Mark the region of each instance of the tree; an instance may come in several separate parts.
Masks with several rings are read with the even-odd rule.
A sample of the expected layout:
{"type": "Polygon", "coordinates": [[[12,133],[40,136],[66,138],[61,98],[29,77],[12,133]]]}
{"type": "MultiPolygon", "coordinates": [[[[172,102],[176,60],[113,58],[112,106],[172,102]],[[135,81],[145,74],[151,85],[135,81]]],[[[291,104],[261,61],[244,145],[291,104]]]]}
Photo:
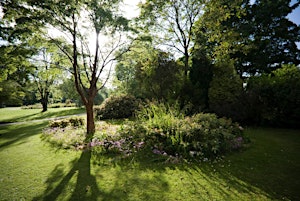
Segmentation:
{"type": "Polygon", "coordinates": [[[24,28],[38,27],[40,29],[45,27],[57,29],[63,33],[63,41],[50,36],[51,42],[59,48],[69,60],[71,68],[68,69],[73,76],[77,92],[78,92],[86,109],[87,115],[87,138],[91,137],[95,131],[94,117],[93,112],[94,99],[97,93],[107,82],[110,72],[108,72],[107,78],[99,77],[104,74],[105,67],[111,65],[114,60],[114,54],[118,48],[124,44],[120,32],[124,30],[127,26],[127,20],[118,14],[118,4],[121,0],[113,0],[109,1],[103,0],[99,1],[95,0],[75,0],[59,1],[55,2],[51,1],[22,1],[14,2],[8,1],[0,2],[4,12],[4,18],[15,23],[15,27],[24,28]],[[106,46],[100,43],[100,35],[110,35],[113,39],[111,43],[106,46]],[[88,44],[88,38],[84,37],[89,33],[93,33],[95,46],[93,53],[88,44]]]}
{"type": "Polygon", "coordinates": [[[173,53],[178,53],[183,56],[184,69],[184,73],[187,78],[190,67],[190,54],[189,50],[193,44],[193,28],[195,23],[198,19],[203,13],[203,9],[204,5],[203,1],[195,0],[170,0],[166,1],[160,0],[148,0],[143,4],[141,4],[141,17],[146,23],[146,27],[150,29],[150,32],[157,41],[158,45],[163,45],[173,50],[173,53]]]}
{"type": "Polygon", "coordinates": [[[248,103],[246,106],[248,110],[248,119],[253,123],[261,125],[283,126],[288,127],[299,127],[300,115],[300,69],[294,65],[283,65],[283,67],[278,69],[274,71],[270,74],[263,74],[259,76],[254,76],[249,79],[247,86],[247,99],[248,103]]]}
{"type": "MultiPolygon", "coordinates": [[[[70,101],[74,103],[76,103],[77,106],[82,106],[83,104],[80,97],[78,93],[74,93],[75,90],[76,92],[76,86],[75,88],[73,77],[66,78],[61,80],[62,81],[57,87],[58,92],[57,93],[60,98],[61,96],[61,101],[63,102],[70,101]]],[[[109,95],[109,90],[105,87],[103,87],[97,94],[95,98],[94,103],[96,105],[100,105],[109,95]]]]}
{"type": "Polygon", "coordinates": [[[25,94],[22,88],[16,81],[12,80],[8,80],[4,82],[1,82],[0,85],[0,107],[11,106],[21,106],[22,104],[22,99],[24,98],[25,94]]]}
{"type": "Polygon", "coordinates": [[[172,55],[161,50],[153,48],[149,42],[136,41],[131,47],[129,51],[123,55],[116,67],[116,77],[119,82],[121,82],[121,89],[123,89],[123,92],[142,98],[161,100],[167,101],[169,100],[176,99],[178,95],[178,88],[180,76],[180,67],[175,61],[172,55]]]}
{"type": "Polygon", "coordinates": [[[179,67],[180,67],[175,61],[173,57],[169,54],[165,52],[158,50],[146,62],[137,64],[136,78],[139,80],[144,87],[145,91],[146,98],[153,98],[157,100],[171,101],[177,98],[178,92],[178,80],[180,74],[179,67]]]}
{"type": "Polygon", "coordinates": [[[58,80],[60,80],[62,76],[62,72],[55,64],[55,60],[54,51],[58,51],[54,49],[52,49],[48,46],[49,47],[43,47],[40,49],[40,53],[36,59],[31,61],[34,66],[35,70],[31,73],[31,76],[33,80],[36,85],[42,107],[42,112],[46,112],[48,108],[49,96],[51,92],[51,87],[55,84],[57,84],[58,80]]]}
{"type": "Polygon", "coordinates": [[[214,65],[212,81],[211,81],[208,93],[209,103],[209,108],[218,115],[223,116],[230,117],[235,120],[239,120],[241,113],[241,109],[238,105],[240,102],[243,89],[242,81],[236,72],[234,66],[234,62],[228,58],[225,57],[214,65]]]}
{"type": "Polygon", "coordinates": [[[25,95],[25,87],[28,81],[29,81],[28,76],[30,72],[30,62],[26,59],[32,54],[32,50],[28,48],[23,46],[20,47],[7,43],[0,46],[0,106],[18,106],[22,105],[22,100],[25,95]]]}
{"type": "Polygon", "coordinates": [[[249,73],[253,75],[257,73],[269,73],[272,71],[282,67],[282,64],[290,64],[292,63],[296,65],[300,64],[300,51],[297,47],[297,42],[300,42],[300,27],[291,21],[287,17],[294,9],[300,5],[299,1],[293,5],[291,4],[291,0],[280,0],[276,1],[258,0],[248,9],[248,11],[243,23],[247,23],[252,26],[248,30],[247,36],[251,48],[247,54],[239,54],[239,52],[231,56],[237,59],[237,69],[241,74],[244,72],[249,73]]]}
{"type": "Polygon", "coordinates": [[[293,11],[300,3],[300,1],[290,6],[290,0],[269,1],[267,0],[258,0],[251,4],[249,0],[211,0],[207,5],[201,22],[197,29],[202,31],[207,35],[209,42],[214,44],[212,54],[215,60],[220,55],[227,54],[234,60],[234,66],[241,78],[260,73],[268,73],[282,66],[282,64],[293,63],[297,65],[300,63],[300,53],[297,47],[296,43],[300,41],[300,27],[295,24],[288,19],[287,15],[293,11]]]}

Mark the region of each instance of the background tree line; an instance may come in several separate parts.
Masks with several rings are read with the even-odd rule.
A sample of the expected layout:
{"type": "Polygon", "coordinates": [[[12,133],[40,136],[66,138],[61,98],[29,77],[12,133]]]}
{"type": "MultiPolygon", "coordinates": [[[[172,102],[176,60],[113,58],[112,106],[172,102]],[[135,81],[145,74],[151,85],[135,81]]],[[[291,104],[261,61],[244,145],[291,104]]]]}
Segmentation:
{"type": "MultiPolygon", "coordinates": [[[[121,1],[72,0],[55,2],[51,1],[38,2],[29,0],[15,1],[6,0],[0,3],[4,14],[0,23],[1,31],[0,37],[2,44],[0,48],[1,62],[0,67],[1,75],[0,79],[1,105],[19,105],[37,101],[33,99],[43,100],[42,93],[35,93],[31,91],[41,91],[38,86],[54,84],[51,91],[44,90],[48,96],[54,96],[59,88],[65,91],[63,99],[77,99],[85,106],[89,114],[88,122],[93,121],[92,107],[99,93],[103,90],[111,71],[110,64],[117,60],[115,67],[114,93],[126,93],[144,99],[154,99],[172,104],[177,101],[190,114],[201,111],[214,112],[219,115],[229,117],[247,124],[257,124],[281,126],[296,126],[300,119],[300,83],[299,75],[300,53],[298,45],[300,41],[300,26],[286,18],[300,3],[292,4],[290,0],[257,0],[253,2],[249,0],[167,0],[147,0],[139,5],[141,10],[140,16],[131,21],[121,16],[118,6],[121,1]],[[96,35],[95,46],[92,50],[87,47],[88,40],[82,27],[87,27],[96,35]],[[67,37],[54,37],[46,34],[49,27],[59,29],[67,37]],[[114,37],[111,44],[107,46],[99,38],[101,34],[114,37]],[[130,43],[120,40],[129,32],[130,43]],[[37,87],[29,90],[29,86],[35,81],[37,87]],[[100,77],[107,68],[106,78],[100,77]],[[64,75],[62,80],[58,75],[64,75]],[[67,98],[68,91],[72,92],[67,98]],[[86,20],[90,24],[83,24],[86,20]],[[74,95],[75,89],[78,93],[74,95]]],[[[88,133],[93,133],[93,124],[89,124],[88,133]]]]}
{"type": "Polygon", "coordinates": [[[201,111],[214,112],[221,116],[226,116],[247,124],[282,126],[296,126],[300,119],[299,63],[300,59],[299,43],[300,39],[300,27],[286,17],[299,6],[299,2],[292,4],[290,0],[269,1],[265,0],[252,2],[245,0],[236,0],[232,1],[222,0],[199,1],[194,0],[178,1],[172,0],[168,1],[148,0],[141,6],[141,15],[139,19],[141,36],[149,36],[148,40],[134,44],[132,50],[121,59],[116,68],[116,79],[119,84],[118,90],[124,93],[129,93],[142,98],[163,100],[172,103],[178,100],[191,114],[201,111]]]}

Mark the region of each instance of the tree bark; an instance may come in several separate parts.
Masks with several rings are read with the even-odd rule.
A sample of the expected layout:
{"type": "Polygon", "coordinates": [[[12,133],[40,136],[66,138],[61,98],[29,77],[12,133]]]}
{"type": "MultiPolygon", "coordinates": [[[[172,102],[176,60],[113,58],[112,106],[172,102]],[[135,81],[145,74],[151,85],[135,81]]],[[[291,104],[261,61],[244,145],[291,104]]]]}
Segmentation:
{"type": "Polygon", "coordinates": [[[46,90],[45,94],[41,93],[42,98],[41,99],[42,108],[43,108],[42,112],[46,112],[48,108],[47,105],[48,107],[48,102],[49,92],[47,91],[46,90]]]}
{"type": "Polygon", "coordinates": [[[43,99],[41,100],[42,108],[42,112],[46,112],[48,108],[47,109],[48,102],[47,104],[47,100],[43,99]]]}
{"type": "Polygon", "coordinates": [[[94,114],[93,109],[93,102],[89,102],[84,106],[86,107],[87,119],[87,139],[91,138],[95,132],[94,114]]]}

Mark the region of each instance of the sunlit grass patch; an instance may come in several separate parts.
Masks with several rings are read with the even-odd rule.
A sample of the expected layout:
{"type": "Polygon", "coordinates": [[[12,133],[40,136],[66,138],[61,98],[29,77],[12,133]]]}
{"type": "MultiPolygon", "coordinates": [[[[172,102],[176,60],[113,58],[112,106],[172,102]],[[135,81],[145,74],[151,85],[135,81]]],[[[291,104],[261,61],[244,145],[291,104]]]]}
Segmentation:
{"type": "Polygon", "coordinates": [[[85,113],[85,109],[81,108],[69,107],[71,108],[49,108],[48,111],[42,113],[41,111],[43,110],[39,109],[21,109],[20,107],[17,107],[13,108],[0,108],[0,122],[2,123],[15,122],[21,122],[26,121],[43,119],[48,118],[52,118],[56,117],[63,116],[78,114],[85,113]]]}

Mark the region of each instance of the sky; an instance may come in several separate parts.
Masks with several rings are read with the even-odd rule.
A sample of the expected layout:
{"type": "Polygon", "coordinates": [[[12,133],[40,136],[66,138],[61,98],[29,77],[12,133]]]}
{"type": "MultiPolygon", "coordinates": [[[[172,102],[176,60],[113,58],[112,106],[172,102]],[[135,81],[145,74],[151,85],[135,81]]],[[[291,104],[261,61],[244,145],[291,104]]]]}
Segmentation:
{"type": "Polygon", "coordinates": [[[137,6],[137,4],[142,0],[124,0],[124,5],[122,9],[125,13],[125,15],[127,18],[131,18],[136,17],[139,15],[139,10],[137,6]]]}
{"type": "MultiPolygon", "coordinates": [[[[137,5],[140,1],[141,0],[124,0],[124,3],[125,5],[123,9],[125,12],[126,17],[130,18],[135,17],[139,15],[139,11],[137,5]]],[[[288,18],[295,23],[295,24],[300,25],[300,6],[292,12],[289,16],[288,14],[288,18]]],[[[291,1],[291,5],[295,4],[298,1],[300,1],[300,0],[293,0],[291,1]]],[[[251,2],[254,2],[256,0],[251,0],[251,2]]]]}
{"type": "MultiPolygon", "coordinates": [[[[300,8],[298,5],[298,8],[294,10],[291,14],[288,15],[288,18],[295,23],[295,24],[300,25],[300,8]]],[[[296,0],[292,0],[292,5],[296,3],[298,1],[296,0]]]]}

